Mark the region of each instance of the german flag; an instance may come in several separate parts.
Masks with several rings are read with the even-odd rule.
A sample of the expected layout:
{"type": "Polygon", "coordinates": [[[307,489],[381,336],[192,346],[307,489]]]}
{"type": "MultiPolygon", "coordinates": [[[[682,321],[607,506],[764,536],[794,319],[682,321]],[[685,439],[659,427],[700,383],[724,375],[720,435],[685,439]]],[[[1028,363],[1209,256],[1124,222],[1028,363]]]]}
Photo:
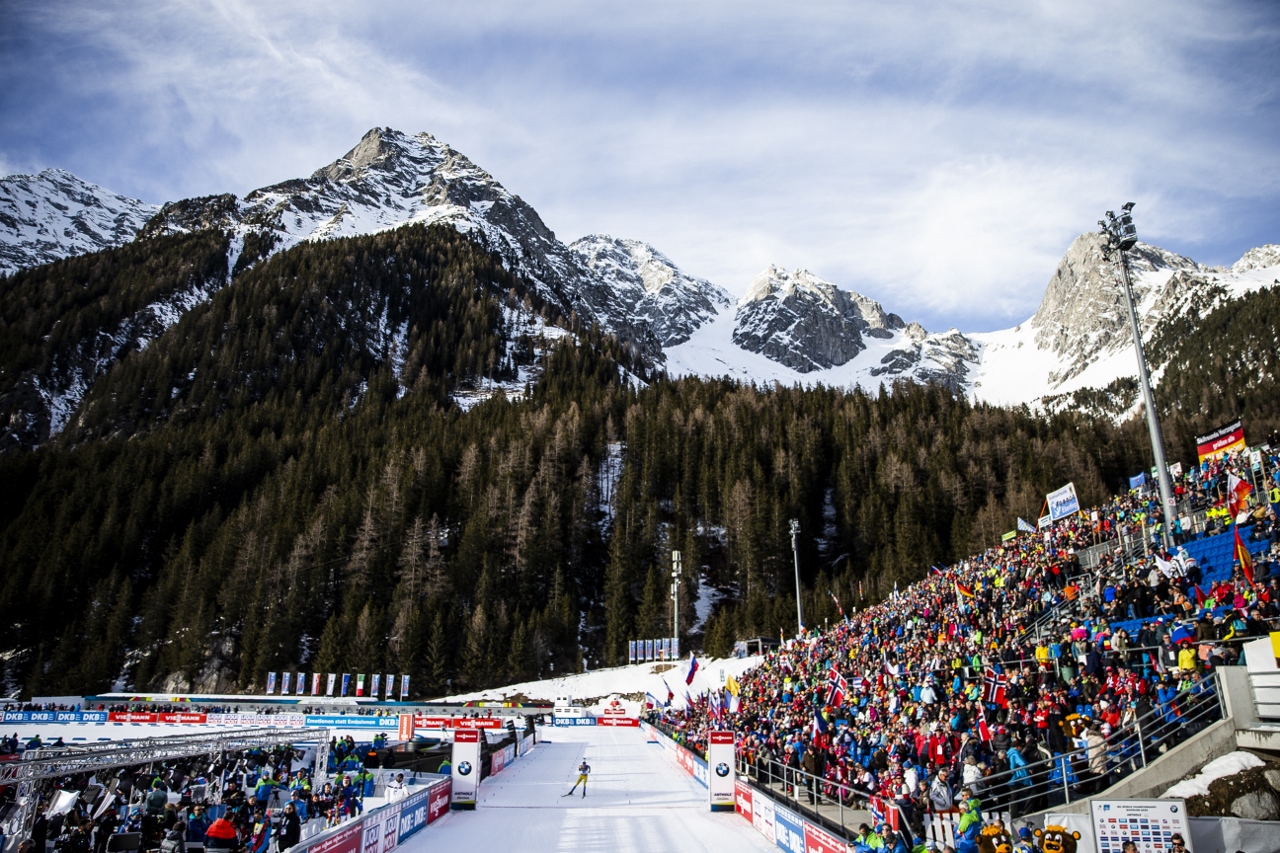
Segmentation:
{"type": "Polygon", "coordinates": [[[975,593],[971,589],[956,582],[955,585],[955,590],[958,596],[971,599],[975,597],[975,593]]]}
{"type": "Polygon", "coordinates": [[[1240,535],[1238,525],[1234,527],[1235,549],[1235,558],[1240,564],[1242,572],[1245,578],[1251,586],[1255,586],[1252,560],[1251,556],[1240,535]]]}

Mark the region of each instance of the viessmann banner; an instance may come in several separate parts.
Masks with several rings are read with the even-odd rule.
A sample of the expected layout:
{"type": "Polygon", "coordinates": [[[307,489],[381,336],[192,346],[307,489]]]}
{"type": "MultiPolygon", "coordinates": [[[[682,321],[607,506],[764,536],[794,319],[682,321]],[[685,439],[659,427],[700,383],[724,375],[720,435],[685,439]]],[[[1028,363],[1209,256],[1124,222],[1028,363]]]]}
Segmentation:
{"type": "Polygon", "coordinates": [[[734,761],[735,735],[734,731],[710,731],[707,754],[709,803],[712,809],[733,809],[735,804],[735,765],[734,761]]]}

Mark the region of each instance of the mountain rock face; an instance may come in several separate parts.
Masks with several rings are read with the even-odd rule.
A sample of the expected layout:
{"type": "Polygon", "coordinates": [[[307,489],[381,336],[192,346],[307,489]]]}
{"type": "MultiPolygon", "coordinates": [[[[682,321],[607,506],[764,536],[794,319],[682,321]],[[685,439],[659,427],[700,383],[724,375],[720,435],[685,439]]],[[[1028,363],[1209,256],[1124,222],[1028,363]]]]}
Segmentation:
{"type": "Polygon", "coordinates": [[[804,270],[789,272],[772,266],[755,279],[737,309],[733,342],[746,351],[758,353],[803,373],[843,365],[867,348],[863,337],[890,338],[893,332],[906,326],[897,315],[885,313],[879,304],[858,294],[842,290],[804,270]]]}
{"type": "Polygon", "coordinates": [[[704,279],[696,278],[683,272],[664,255],[645,242],[591,234],[569,245],[588,268],[601,277],[618,295],[622,303],[630,307],[631,323],[647,322],[662,347],[683,343],[702,325],[720,313],[732,307],[733,299],[725,290],[704,279]]]}
{"type": "MultiPolygon", "coordinates": [[[[1050,382],[1059,383],[1079,375],[1102,353],[1133,342],[1118,267],[1103,254],[1103,238],[1097,233],[1080,235],[1072,244],[1050,280],[1039,310],[1030,320],[1038,349],[1051,352],[1062,366],[1050,375],[1050,382]]],[[[1128,254],[1136,301],[1141,305],[1150,302],[1177,303],[1185,288],[1175,286],[1172,291],[1156,283],[1161,278],[1173,281],[1172,272],[1198,273],[1208,271],[1192,260],[1139,242],[1128,254]]],[[[1160,321],[1162,311],[1145,311],[1141,314],[1149,325],[1160,321]]]]}
{"type": "Polygon", "coordinates": [[[501,258],[507,269],[527,280],[542,299],[588,323],[595,323],[655,357],[661,349],[643,313],[636,315],[617,289],[597,275],[544,224],[535,210],[462,154],[425,132],[411,137],[389,128],[374,128],[345,156],[302,179],[291,180],[252,191],[244,199],[222,196],[166,204],[147,229],[147,236],[213,226],[237,230],[272,243],[272,251],[281,251],[299,242],[376,233],[411,223],[444,223],[467,235],[501,258]]]}
{"type": "Polygon", "coordinates": [[[86,182],[61,169],[48,169],[36,175],[16,175],[0,178],[0,275],[66,257],[94,252],[131,241],[148,219],[159,210],[159,206],[118,195],[86,182]]]}
{"type": "MultiPolygon", "coordinates": [[[[898,380],[940,383],[959,394],[997,404],[1038,406],[1133,376],[1131,334],[1115,265],[1104,256],[1098,234],[1083,234],[1072,243],[1050,279],[1036,315],[1013,329],[970,335],[954,329],[934,334],[885,310],[878,302],[801,270],[765,269],[737,303],[722,287],[683,271],[647,243],[596,234],[567,245],[558,239],[533,208],[462,154],[426,133],[410,136],[388,128],[374,128],[346,155],[309,175],[256,190],[241,198],[228,194],[181,200],[158,207],[115,195],[58,170],[0,179],[0,272],[9,272],[105,248],[185,235],[218,233],[225,248],[225,270],[167,283],[150,301],[99,313],[75,343],[59,339],[44,364],[60,364],[55,373],[24,365],[22,395],[23,447],[59,433],[92,383],[126,353],[143,346],[258,261],[303,242],[379,233],[413,223],[448,225],[483,247],[528,284],[530,295],[557,314],[611,333],[672,375],[729,376],[744,382],[875,387],[898,380]]],[[[1253,248],[1229,269],[1211,268],[1153,246],[1139,244],[1129,255],[1144,340],[1180,320],[1201,316],[1243,293],[1271,283],[1280,271],[1280,245],[1253,248]]],[[[1165,346],[1148,353],[1157,379],[1165,346]]]]}

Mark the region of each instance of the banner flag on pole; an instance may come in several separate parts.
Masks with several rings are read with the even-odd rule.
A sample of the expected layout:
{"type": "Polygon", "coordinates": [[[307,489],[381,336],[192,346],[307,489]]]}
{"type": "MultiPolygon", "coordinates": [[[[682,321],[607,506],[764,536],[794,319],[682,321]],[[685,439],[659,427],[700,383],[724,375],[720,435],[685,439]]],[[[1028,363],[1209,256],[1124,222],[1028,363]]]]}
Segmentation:
{"type": "Polygon", "coordinates": [[[315,672],[313,673],[311,694],[313,696],[319,695],[320,689],[321,673],[315,672]]]}
{"type": "Polygon", "coordinates": [[[381,676],[377,672],[371,675],[370,697],[376,700],[378,698],[381,676]]]}
{"type": "Polygon", "coordinates": [[[403,674],[401,680],[400,700],[405,701],[408,699],[409,691],[410,676],[407,674],[403,674]]]}
{"type": "Polygon", "coordinates": [[[342,675],[340,696],[344,697],[347,696],[350,685],[351,675],[344,672],[342,675]]]}
{"type": "Polygon", "coordinates": [[[273,672],[268,673],[266,692],[269,695],[274,693],[277,680],[277,673],[273,672]]]}
{"type": "Polygon", "coordinates": [[[393,697],[395,681],[394,674],[386,674],[385,679],[384,696],[384,700],[390,701],[393,697]]]}
{"type": "Polygon", "coordinates": [[[289,695],[290,691],[292,673],[287,671],[282,673],[282,684],[281,695],[289,695]]]}
{"type": "Polygon", "coordinates": [[[365,681],[365,675],[363,674],[357,674],[356,679],[356,697],[364,697],[365,681]]]}

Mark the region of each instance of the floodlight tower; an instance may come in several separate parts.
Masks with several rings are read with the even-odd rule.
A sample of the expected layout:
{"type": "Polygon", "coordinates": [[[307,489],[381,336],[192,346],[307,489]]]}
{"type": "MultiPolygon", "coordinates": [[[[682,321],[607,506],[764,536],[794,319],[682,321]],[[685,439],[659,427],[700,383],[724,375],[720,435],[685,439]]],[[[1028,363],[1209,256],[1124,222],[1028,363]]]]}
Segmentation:
{"type": "Polygon", "coordinates": [[[1129,201],[1122,208],[1118,216],[1112,211],[1107,211],[1104,220],[1098,220],[1104,240],[1103,250],[1108,259],[1118,257],[1137,358],[1139,383],[1146,412],[1165,524],[1163,537],[1166,548],[1173,547],[1172,532],[1177,509],[1165,455],[1164,442],[1152,391],[1133,294],[1127,252],[1137,243],[1137,235],[1131,212],[1135,204],[1129,201]]]}
{"type": "Polygon", "coordinates": [[[680,551],[672,550],[672,572],[671,597],[673,601],[673,629],[672,633],[673,641],[678,641],[679,633],[678,627],[679,611],[679,585],[682,572],[682,555],[680,551]]]}
{"type": "Polygon", "coordinates": [[[798,520],[792,518],[789,523],[795,570],[797,605],[797,638],[803,630],[803,622],[801,602],[801,590],[799,574],[798,553],[798,536],[800,528],[798,520]]]}

